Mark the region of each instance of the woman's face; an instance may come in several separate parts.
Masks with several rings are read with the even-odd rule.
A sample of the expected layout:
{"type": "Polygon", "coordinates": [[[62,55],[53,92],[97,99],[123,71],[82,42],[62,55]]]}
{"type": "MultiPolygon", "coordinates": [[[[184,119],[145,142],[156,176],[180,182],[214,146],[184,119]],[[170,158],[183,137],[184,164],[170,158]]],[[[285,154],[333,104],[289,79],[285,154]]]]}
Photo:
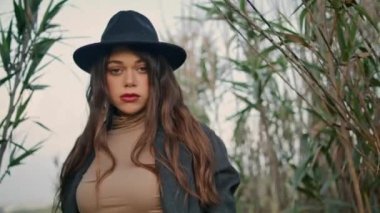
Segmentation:
{"type": "Polygon", "coordinates": [[[131,51],[123,49],[120,49],[112,52],[106,64],[106,81],[111,103],[121,112],[127,115],[132,115],[144,110],[148,100],[149,92],[149,86],[147,64],[137,55],[131,51]]]}

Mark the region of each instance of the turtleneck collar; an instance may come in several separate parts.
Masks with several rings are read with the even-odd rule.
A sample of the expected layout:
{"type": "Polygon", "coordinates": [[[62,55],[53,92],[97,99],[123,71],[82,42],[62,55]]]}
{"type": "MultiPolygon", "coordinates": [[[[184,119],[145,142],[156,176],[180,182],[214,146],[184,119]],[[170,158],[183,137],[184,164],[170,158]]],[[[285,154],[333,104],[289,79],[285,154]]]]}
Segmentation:
{"type": "Polygon", "coordinates": [[[110,134],[119,133],[133,131],[144,127],[145,113],[145,111],[143,111],[133,115],[127,115],[119,113],[115,113],[112,117],[112,122],[111,127],[109,131],[110,134]]]}

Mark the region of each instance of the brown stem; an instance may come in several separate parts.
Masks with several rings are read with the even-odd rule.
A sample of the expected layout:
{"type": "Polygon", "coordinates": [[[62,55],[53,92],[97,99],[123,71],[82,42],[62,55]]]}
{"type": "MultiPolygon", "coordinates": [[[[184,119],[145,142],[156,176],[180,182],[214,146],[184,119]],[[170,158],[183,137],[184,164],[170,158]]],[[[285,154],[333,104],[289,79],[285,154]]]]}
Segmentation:
{"type": "MultiPolygon", "coordinates": [[[[355,170],[355,166],[353,160],[351,144],[351,140],[350,140],[348,132],[345,128],[341,128],[342,135],[341,133],[342,142],[348,164],[348,168],[351,178],[355,197],[357,206],[359,213],[365,213],[365,208],[363,203],[362,194],[360,189],[360,185],[358,176],[355,170]]],[[[342,123],[343,127],[345,123],[342,123]]]]}
{"type": "Polygon", "coordinates": [[[271,195],[273,199],[273,204],[272,202],[271,208],[272,212],[279,212],[280,210],[280,194],[279,173],[279,168],[278,161],[275,150],[274,151],[274,146],[271,135],[269,132],[269,128],[268,119],[266,116],[266,111],[264,106],[260,106],[259,109],[260,115],[260,119],[264,128],[265,137],[266,139],[265,148],[265,152],[269,159],[270,174],[271,174],[272,183],[270,187],[271,195]]]}

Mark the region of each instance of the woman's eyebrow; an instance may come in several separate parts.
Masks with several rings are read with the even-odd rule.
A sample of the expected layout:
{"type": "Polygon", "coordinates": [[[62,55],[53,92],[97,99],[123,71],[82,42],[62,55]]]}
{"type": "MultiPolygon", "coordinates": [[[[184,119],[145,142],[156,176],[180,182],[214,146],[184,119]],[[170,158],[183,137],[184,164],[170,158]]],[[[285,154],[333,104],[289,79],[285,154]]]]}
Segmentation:
{"type": "Polygon", "coordinates": [[[135,61],[135,64],[146,64],[146,62],[144,60],[140,59],[139,59],[135,61]]]}
{"type": "Polygon", "coordinates": [[[124,64],[120,61],[116,60],[109,60],[111,61],[107,61],[107,65],[113,63],[120,64],[124,64]]]}
{"type": "MultiPolygon", "coordinates": [[[[123,62],[118,60],[109,60],[111,61],[107,61],[107,65],[110,64],[114,63],[119,64],[123,64],[123,62]]],[[[144,60],[140,59],[137,60],[133,63],[138,64],[146,64],[146,62],[144,60]]]]}

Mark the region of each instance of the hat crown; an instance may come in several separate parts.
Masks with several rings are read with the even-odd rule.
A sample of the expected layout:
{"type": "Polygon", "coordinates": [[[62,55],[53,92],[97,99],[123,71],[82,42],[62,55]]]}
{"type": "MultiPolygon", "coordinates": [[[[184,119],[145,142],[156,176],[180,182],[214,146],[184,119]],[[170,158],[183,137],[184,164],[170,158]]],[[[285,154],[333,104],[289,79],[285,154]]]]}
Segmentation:
{"type": "Polygon", "coordinates": [[[85,71],[90,73],[95,62],[110,53],[110,52],[115,46],[122,45],[130,46],[139,50],[162,56],[167,60],[173,71],[175,70],[183,64],[186,58],[186,53],[183,48],[174,44],[159,41],[158,36],[154,27],[147,17],[135,11],[130,10],[128,11],[121,11],[112,16],[107,25],[101,37],[101,41],[83,46],[74,51],[73,58],[76,64],[85,71]]]}
{"type": "Polygon", "coordinates": [[[154,27],[147,17],[135,11],[120,11],[113,16],[108,23],[103,33],[101,38],[101,42],[116,42],[120,41],[147,42],[158,42],[158,37],[156,31],[154,27]]]}

